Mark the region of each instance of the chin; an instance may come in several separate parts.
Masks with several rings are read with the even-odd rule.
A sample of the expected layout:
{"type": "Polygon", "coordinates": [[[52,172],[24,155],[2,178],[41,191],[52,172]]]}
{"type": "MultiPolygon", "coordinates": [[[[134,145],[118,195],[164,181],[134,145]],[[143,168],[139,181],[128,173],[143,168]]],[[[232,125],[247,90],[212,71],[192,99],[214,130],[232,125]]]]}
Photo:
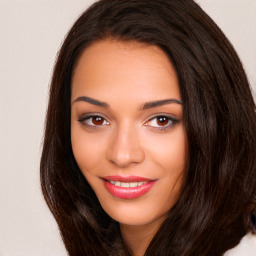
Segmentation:
{"type": "Polygon", "coordinates": [[[113,204],[109,205],[104,204],[101,204],[105,212],[113,219],[121,224],[125,225],[136,226],[141,226],[149,224],[155,222],[163,222],[163,221],[166,217],[167,213],[169,209],[163,209],[163,211],[154,211],[154,208],[150,207],[152,206],[143,205],[142,203],[138,204],[131,202],[122,202],[122,201],[116,204],[113,208],[113,204]]]}

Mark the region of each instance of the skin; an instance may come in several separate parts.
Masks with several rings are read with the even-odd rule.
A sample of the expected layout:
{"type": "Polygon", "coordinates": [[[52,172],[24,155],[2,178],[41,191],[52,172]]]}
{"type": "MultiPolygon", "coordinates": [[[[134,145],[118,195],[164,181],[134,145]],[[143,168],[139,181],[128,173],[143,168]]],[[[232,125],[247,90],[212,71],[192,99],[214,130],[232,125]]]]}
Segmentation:
{"type": "Polygon", "coordinates": [[[177,76],[174,68],[166,55],[160,48],[135,42],[123,42],[108,39],[94,43],[83,52],[74,70],[72,79],[71,100],[71,138],[73,153],[80,169],[97,196],[103,208],[107,214],[120,223],[121,233],[133,256],[143,255],[149,243],[166,217],[168,211],[173,207],[180,193],[186,161],[187,149],[186,136],[182,120],[182,104],[175,102],[168,102],[159,106],[142,109],[145,103],[169,99],[181,100],[177,76]],[[133,175],[155,180],[153,187],[145,194],[135,199],[122,199],[114,196],[105,188],[102,177],[113,175],[128,176],[133,175]],[[84,96],[106,103],[101,106],[95,105],[95,101],[89,102],[82,100],[84,96]],[[159,116],[167,116],[167,122],[159,122],[159,116]],[[93,113],[100,118],[91,117],[93,113]],[[168,119],[173,118],[176,122],[168,119]]]}

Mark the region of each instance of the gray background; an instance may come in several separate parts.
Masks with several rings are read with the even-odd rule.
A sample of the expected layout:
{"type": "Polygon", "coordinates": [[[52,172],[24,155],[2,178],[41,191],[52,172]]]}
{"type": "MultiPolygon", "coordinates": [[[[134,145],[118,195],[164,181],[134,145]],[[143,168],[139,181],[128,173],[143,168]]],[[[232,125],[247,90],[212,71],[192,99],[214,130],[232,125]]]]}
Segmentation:
{"type": "MultiPolygon", "coordinates": [[[[39,181],[39,166],[44,120],[48,94],[48,88],[55,56],[69,28],[83,10],[94,1],[78,0],[0,0],[0,256],[62,256],[66,254],[59,236],[57,226],[42,197],[39,181]]],[[[213,18],[226,34],[235,47],[244,65],[254,91],[256,91],[256,0],[198,0],[205,11],[213,18]]]]}

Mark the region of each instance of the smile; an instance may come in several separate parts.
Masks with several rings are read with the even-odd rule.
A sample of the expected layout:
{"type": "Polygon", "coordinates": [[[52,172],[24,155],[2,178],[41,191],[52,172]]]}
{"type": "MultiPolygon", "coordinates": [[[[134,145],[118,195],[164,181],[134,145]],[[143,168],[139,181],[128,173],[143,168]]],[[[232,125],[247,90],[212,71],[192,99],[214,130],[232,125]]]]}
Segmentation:
{"type": "Polygon", "coordinates": [[[125,188],[131,187],[129,188],[134,187],[138,187],[147,183],[146,181],[142,182],[143,181],[139,182],[126,182],[114,181],[110,180],[109,182],[114,185],[118,187],[127,187],[125,188]]]}
{"type": "Polygon", "coordinates": [[[111,176],[109,177],[104,177],[103,179],[106,190],[107,189],[109,193],[115,197],[123,199],[132,199],[137,198],[145,194],[151,189],[154,184],[156,180],[149,180],[141,177],[133,176],[126,177],[118,176],[111,176]]]}

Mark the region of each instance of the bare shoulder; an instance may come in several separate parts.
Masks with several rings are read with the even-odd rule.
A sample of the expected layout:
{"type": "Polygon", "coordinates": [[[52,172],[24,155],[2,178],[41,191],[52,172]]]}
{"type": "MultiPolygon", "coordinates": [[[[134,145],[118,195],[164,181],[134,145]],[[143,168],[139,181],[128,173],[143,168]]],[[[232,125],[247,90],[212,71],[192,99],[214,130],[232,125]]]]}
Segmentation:
{"type": "Polygon", "coordinates": [[[243,237],[239,244],[234,248],[228,251],[223,255],[225,256],[239,256],[243,255],[250,256],[256,256],[256,235],[251,234],[247,234],[247,235],[243,237]]]}

